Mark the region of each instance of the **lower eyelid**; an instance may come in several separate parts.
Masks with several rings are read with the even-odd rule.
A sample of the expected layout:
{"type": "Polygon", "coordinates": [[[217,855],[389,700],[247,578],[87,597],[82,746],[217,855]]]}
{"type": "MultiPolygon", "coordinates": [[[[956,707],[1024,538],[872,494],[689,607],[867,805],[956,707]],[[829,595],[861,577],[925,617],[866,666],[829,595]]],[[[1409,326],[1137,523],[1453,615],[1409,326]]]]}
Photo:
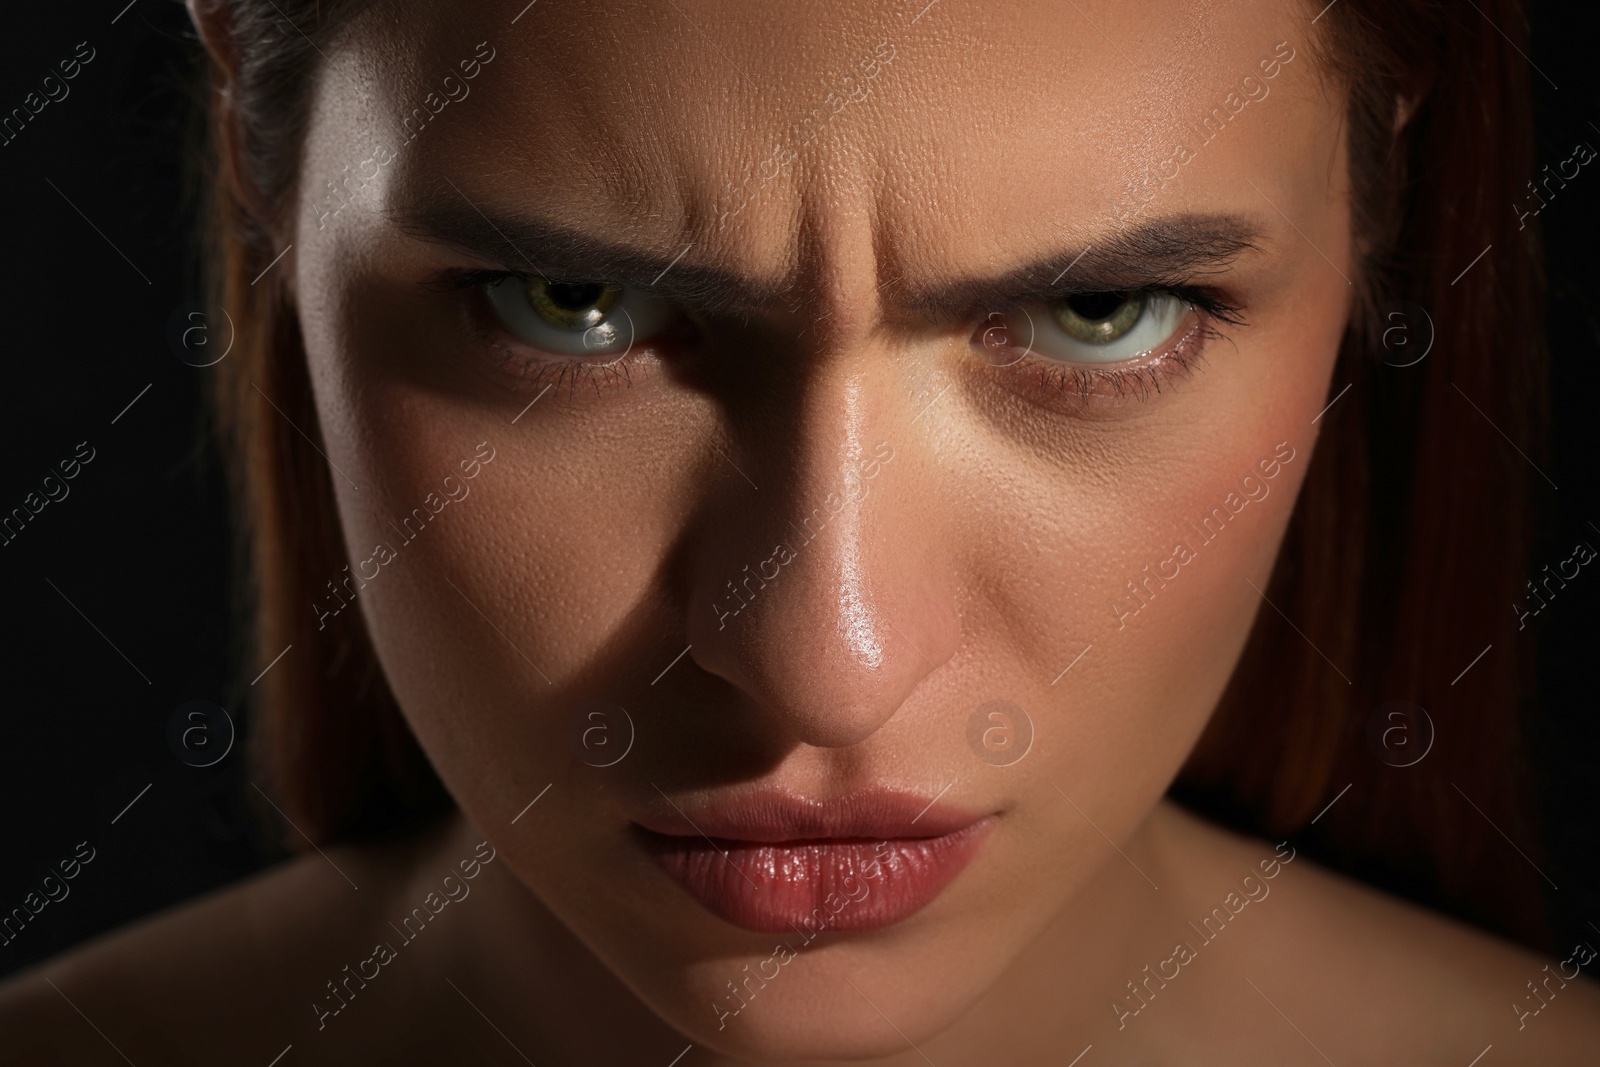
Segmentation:
{"type": "Polygon", "coordinates": [[[1069,395],[1083,402],[1116,402],[1131,399],[1148,399],[1151,393],[1160,393],[1163,386],[1190,376],[1198,365],[1209,342],[1222,336],[1202,310],[1192,309],[1189,323],[1169,341],[1154,353],[1124,361],[1099,364],[1076,363],[1031,355],[1000,371],[1021,371],[1030,375],[1037,374],[1039,389],[1069,395]]]}
{"type": "Polygon", "coordinates": [[[477,366],[477,373],[499,387],[520,394],[535,395],[545,388],[567,383],[570,395],[580,383],[591,383],[597,391],[617,385],[626,386],[638,383],[656,361],[649,344],[635,345],[626,356],[612,360],[602,359],[586,360],[540,350],[510,333],[498,319],[480,287],[460,290],[471,297],[463,313],[472,345],[482,353],[483,358],[472,360],[477,366]]]}
{"type": "MultiPolygon", "coordinates": [[[[1082,403],[1112,403],[1147,399],[1167,385],[1192,376],[1210,342],[1223,336],[1216,328],[1216,316],[1191,304],[1185,325],[1157,350],[1128,360],[1102,363],[1077,363],[1029,353],[1013,364],[988,368],[992,373],[1019,374],[1036,379],[1028,388],[1053,395],[1071,397],[1082,403]]],[[[567,382],[570,394],[582,382],[592,383],[597,392],[607,388],[636,384],[658,361],[649,342],[612,361],[574,359],[557,353],[544,353],[506,331],[480,291],[468,319],[475,342],[493,355],[479,365],[483,373],[502,388],[531,395],[567,382]]]]}
{"type": "Polygon", "coordinates": [[[592,384],[597,393],[611,385],[633,385],[635,368],[626,360],[603,364],[569,360],[541,360],[532,369],[532,374],[523,374],[521,384],[522,388],[542,394],[545,389],[558,388],[564,380],[569,386],[569,396],[576,390],[580,381],[592,384]]]}
{"type": "Polygon", "coordinates": [[[520,341],[490,336],[485,339],[493,361],[488,373],[499,383],[520,392],[537,392],[547,386],[558,386],[564,382],[574,389],[581,382],[591,383],[598,390],[615,385],[627,386],[638,383],[651,373],[658,361],[655,353],[649,345],[637,345],[623,357],[588,360],[541,352],[520,341]]]}

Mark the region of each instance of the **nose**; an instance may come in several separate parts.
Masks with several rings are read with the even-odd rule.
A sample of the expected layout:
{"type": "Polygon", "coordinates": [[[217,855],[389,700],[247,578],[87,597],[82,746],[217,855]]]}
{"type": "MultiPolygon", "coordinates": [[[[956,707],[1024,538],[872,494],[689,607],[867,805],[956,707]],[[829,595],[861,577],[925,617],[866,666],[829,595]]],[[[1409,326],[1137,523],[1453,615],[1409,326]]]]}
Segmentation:
{"type": "Polygon", "coordinates": [[[950,563],[940,537],[932,465],[919,462],[908,405],[886,373],[838,368],[809,379],[782,432],[762,441],[755,456],[765,482],[720,506],[696,555],[687,633],[698,665],[736,686],[789,737],[808,746],[841,747],[862,743],[892,717],[922,680],[950,659],[958,644],[959,628],[950,563]]]}

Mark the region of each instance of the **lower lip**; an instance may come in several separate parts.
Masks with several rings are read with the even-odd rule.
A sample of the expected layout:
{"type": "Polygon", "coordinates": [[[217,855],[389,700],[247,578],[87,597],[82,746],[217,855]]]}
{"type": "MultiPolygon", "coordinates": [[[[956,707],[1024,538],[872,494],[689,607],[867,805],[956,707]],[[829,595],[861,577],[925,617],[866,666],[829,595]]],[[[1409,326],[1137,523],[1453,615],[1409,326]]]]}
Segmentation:
{"type": "Polygon", "coordinates": [[[927,906],[970,861],[994,822],[986,818],[960,830],[937,837],[764,843],[665,835],[637,827],[647,849],[666,873],[707,909],[737,927],[760,932],[868,931],[896,924],[927,906]]]}

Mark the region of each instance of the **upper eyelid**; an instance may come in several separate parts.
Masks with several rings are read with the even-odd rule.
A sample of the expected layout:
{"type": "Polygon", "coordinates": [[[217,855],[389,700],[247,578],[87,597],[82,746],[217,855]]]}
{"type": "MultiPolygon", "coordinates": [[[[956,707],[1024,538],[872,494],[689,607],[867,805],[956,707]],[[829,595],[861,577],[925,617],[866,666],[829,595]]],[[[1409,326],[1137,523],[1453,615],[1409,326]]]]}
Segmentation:
{"type": "Polygon", "coordinates": [[[1030,304],[1047,304],[1080,296],[1102,295],[1110,293],[1124,293],[1141,295],[1164,294],[1173,296],[1193,306],[1198,310],[1231,325],[1240,326],[1247,325],[1241,313],[1246,307],[1241,303],[1234,303],[1205,288],[1183,283],[1149,284],[1121,289],[1114,289],[1060,286],[1018,296],[1002,303],[975,310],[962,318],[979,318],[989,314],[1015,312],[1030,304]]]}
{"type": "MultiPolygon", "coordinates": [[[[1245,307],[1219,297],[1209,288],[1178,280],[1151,282],[1122,289],[1082,286],[1067,281],[1030,291],[1019,292],[1007,300],[969,309],[957,315],[923,311],[922,319],[928,323],[977,320],[992,314],[1018,311],[1026,304],[1046,304],[1081,296],[1121,292],[1136,294],[1167,293],[1194,305],[1200,310],[1232,325],[1246,325],[1239,313],[1245,307]]],[[[442,271],[423,283],[425,287],[448,291],[467,289],[510,277],[532,280],[536,274],[509,267],[496,268],[452,268],[442,271]]],[[[610,284],[606,279],[585,279],[575,281],[610,284]]],[[[634,286],[637,291],[648,292],[647,288],[634,286]]]]}
{"type": "Polygon", "coordinates": [[[436,291],[449,292],[474,288],[511,277],[530,279],[535,275],[508,269],[496,268],[449,268],[435,273],[420,283],[422,287],[436,291]]]}
{"type": "MultiPolygon", "coordinates": [[[[1156,392],[1161,388],[1152,376],[1187,373],[1193,368],[1186,360],[1200,357],[1181,356],[1181,350],[1195,337],[1222,336],[1204,322],[1170,339],[1160,359],[1136,368],[1120,368],[1115,364],[1083,364],[1070,371],[1076,387],[1059,386],[1063,392],[1076,392],[1081,399],[1089,400],[1092,395],[1084,383],[1091,379],[1116,385],[1119,398],[1125,394],[1120,383],[1144,383],[1148,378],[1156,392]]],[[[1062,286],[1045,290],[1044,296],[1023,294],[997,308],[989,307],[988,312],[1015,310],[1023,304],[1110,292],[1147,293],[1165,292],[1186,300],[1185,291],[1196,297],[1205,295],[1202,291],[1186,285],[1148,284],[1119,290],[1062,286]]],[[[486,283],[511,277],[530,279],[535,275],[510,268],[451,268],[422,283],[428,287],[456,291],[479,287],[486,283]]],[[[535,384],[554,367],[564,376],[571,370],[570,387],[575,389],[579,376],[604,371],[610,375],[618,372],[613,364],[598,364],[553,352],[543,352],[538,359],[535,384]]],[[[1217,312],[1201,306],[1202,314],[1243,326],[1243,318],[1231,317],[1243,308],[1206,295],[1204,302],[1219,308],[1217,312]]],[[[1030,368],[1061,373],[1068,363],[1030,356],[1021,361],[1030,368]]],[[[626,360],[620,373],[627,374],[626,360]]]]}
{"type": "Polygon", "coordinates": [[[1189,288],[1181,283],[1162,284],[1151,283],[1118,288],[1075,286],[1063,283],[1058,285],[1021,293],[1013,298],[1016,302],[1039,303],[1049,303],[1069,299],[1077,296],[1100,295],[1114,293],[1140,294],[1161,293],[1178,293],[1189,288]]]}

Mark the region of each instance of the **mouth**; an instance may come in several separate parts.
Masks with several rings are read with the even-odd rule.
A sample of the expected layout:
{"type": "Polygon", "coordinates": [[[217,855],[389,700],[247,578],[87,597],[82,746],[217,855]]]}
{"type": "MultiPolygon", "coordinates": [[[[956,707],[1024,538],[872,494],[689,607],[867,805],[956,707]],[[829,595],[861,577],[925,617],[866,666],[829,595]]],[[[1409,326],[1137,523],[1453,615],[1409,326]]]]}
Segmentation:
{"type": "Polygon", "coordinates": [[[809,940],[819,931],[868,931],[896,924],[928,905],[966,866],[998,819],[961,812],[913,794],[876,789],[825,803],[771,790],[744,795],[736,800],[686,808],[675,805],[666,813],[635,822],[635,837],[666,874],[709,911],[733,925],[756,932],[796,931],[809,940]]]}

